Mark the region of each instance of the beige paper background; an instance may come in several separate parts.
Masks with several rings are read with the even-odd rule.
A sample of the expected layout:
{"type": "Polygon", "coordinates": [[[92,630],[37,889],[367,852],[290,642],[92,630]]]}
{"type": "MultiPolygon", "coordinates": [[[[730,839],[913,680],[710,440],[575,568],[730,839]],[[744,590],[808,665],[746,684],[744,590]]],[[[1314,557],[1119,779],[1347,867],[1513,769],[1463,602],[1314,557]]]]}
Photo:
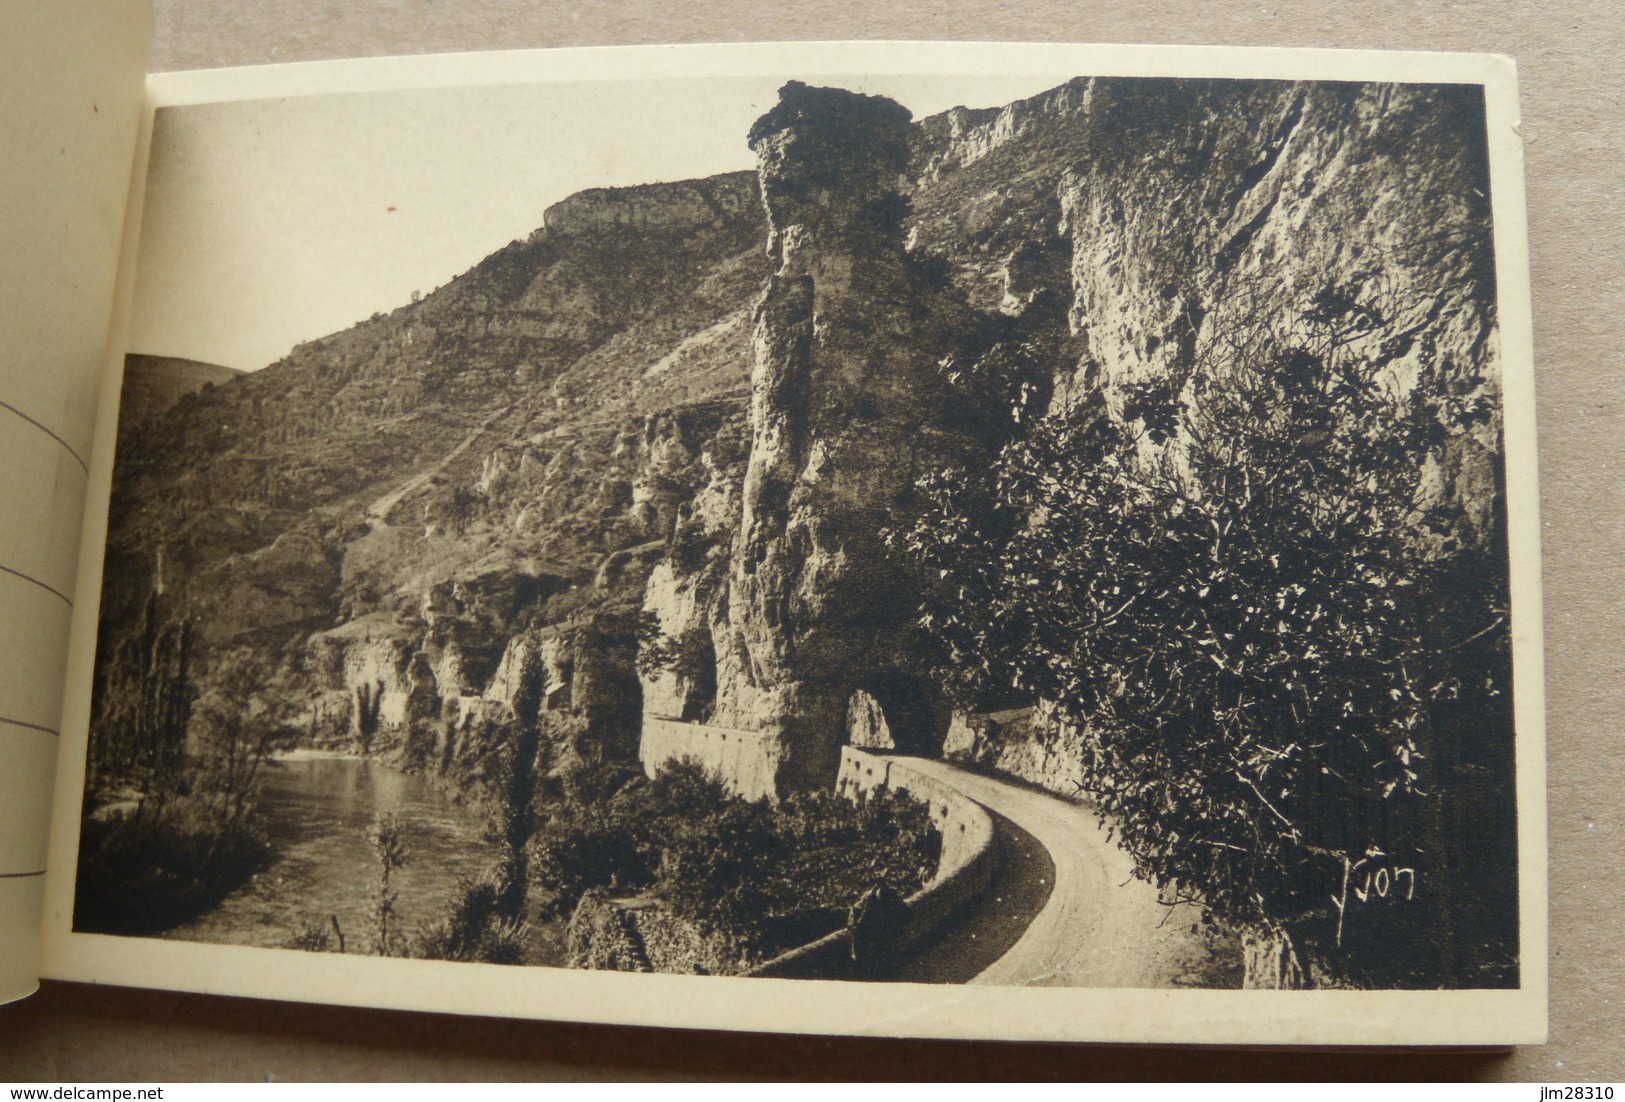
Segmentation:
{"type": "Polygon", "coordinates": [[[1617,458],[1621,413],[1606,372],[1618,369],[1619,133],[1617,86],[1622,35],[1609,9],[1572,4],[1531,15],[1511,4],[1479,4],[1470,11],[1368,2],[1283,8],[1220,2],[1003,5],[764,4],[742,11],[696,2],[586,6],[409,0],[346,5],[335,0],[269,0],[251,7],[224,0],[159,3],[155,70],[339,56],[556,45],[838,37],[1136,41],[1209,43],[1505,51],[1520,59],[1529,183],[1546,567],[1551,833],[1552,1044],[1506,1054],[1238,1053],[714,1035],[604,1027],[486,1021],[55,985],[19,1006],[0,1009],[0,1079],[354,1078],[869,1077],[1503,1078],[1552,1082],[1621,1077],[1618,942],[1621,748],[1618,742],[1618,578],[1609,574],[1622,517],[1608,465],[1617,458]]]}
{"type": "Polygon", "coordinates": [[[0,401],[11,408],[0,416],[0,673],[0,870],[0,1000],[32,990],[39,971],[41,877],[61,713],[66,652],[86,481],[84,460],[93,431],[127,188],[134,157],[135,132],[151,14],[140,0],[10,0],[0,7],[0,329],[0,401]]]}

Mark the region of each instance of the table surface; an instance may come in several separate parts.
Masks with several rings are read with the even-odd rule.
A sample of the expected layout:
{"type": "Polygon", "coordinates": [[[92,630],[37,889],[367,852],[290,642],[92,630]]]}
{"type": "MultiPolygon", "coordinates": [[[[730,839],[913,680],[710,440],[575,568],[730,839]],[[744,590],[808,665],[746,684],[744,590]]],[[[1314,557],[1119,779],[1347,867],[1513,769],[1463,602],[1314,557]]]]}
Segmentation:
{"type": "Polygon", "coordinates": [[[1621,470],[1625,404],[1618,390],[1625,336],[1621,303],[1625,181],[1621,180],[1625,33],[1613,5],[1587,0],[1538,5],[1492,0],[1467,5],[1351,0],[1335,4],[1257,0],[963,0],[956,2],[629,0],[614,5],[531,0],[156,0],[155,71],[360,56],[576,45],[860,38],[1130,42],[1489,51],[1511,54],[1519,61],[1528,181],[1542,489],[1550,795],[1551,1042],[1508,1052],[1276,1052],[901,1041],[715,1034],[368,1011],[60,984],[0,1011],[0,1079],[103,1081],[219,1079],[522,1079],[529,1080],[810,1078],[1015,1079],[1492,1079],[1554,1083],[1625,1078],[1625,990],[1621,789],[1625,787],[1625,638],[1621,470]]]}

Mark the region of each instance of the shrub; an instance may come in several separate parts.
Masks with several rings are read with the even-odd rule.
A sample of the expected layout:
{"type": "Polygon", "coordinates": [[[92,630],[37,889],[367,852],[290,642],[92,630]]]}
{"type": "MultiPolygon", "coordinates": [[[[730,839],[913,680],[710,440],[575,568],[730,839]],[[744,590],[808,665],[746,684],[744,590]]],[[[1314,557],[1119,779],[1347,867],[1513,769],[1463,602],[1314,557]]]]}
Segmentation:
{"type": "Polygon", "coordinates": [[[394,811],[386,811],[376,816],[367,837],[377,862],[373,897],[369,915],[373,931],[373,953],[383,956],[401,955],[406,943],[398,924],[398,889],[393,882],[394,874],[408,863],[410,855],[401,822],[394,811]]]}
{"type": "Polygon", "coordinates": [[[679,916],[695,920],[707,928],[729,931],[749,941],[770,909],[771,892],[764,874],[786,844],[775,828],[766,802],[732,801],[694,824],[693,829],[676,832],[664,846],[658,869],[657,891],[679,916]]]}
{"type": "Polygon", "coordinates": [[[73,925],[80,931],[137,935],[161,932],[201,914],[270,863],[271,849],[265,838],[245,820],[223,821],[217,802],[194,796],[177,796],[162,806],[144,804],[125,817],[86,820],[82,825],[73,925]]]}
{"type": "Polygon", "coordinates": [[[568,914],[589,891],[647,892],[659,896],[673,913],[728,941],[746,956],[757,957],[788,947],[784,932],[798,928],[796,916],[842,910],[879,882],[906,896],[921,887],[935,872],[941,842],[925,808],[904,794],[880,793],[857,805],[831,793],[799,795],[777,806],[732,795],[718,776],[691,759],[666,764],[653,780],[625,780],[598,803],[566,803],[539,836],[532,865],[539,883],[551,893],[546,913],[568,914]]]}
{"type": "Polygon", "coordinates": [[[523,920],[506,914],[504,906],[504,887],[498,875],[489,871],[480,877],[463,879],[445,918],[421,931],[412,941],[410,956],[427,959],[521,965],[525,961],[526,949],[523,920]]]}
{"type": "Polygon", "coordinates": [[[647,884],[652,877],[636,838],[626,822],[613,820],[601,812],[584,809],[554,820],[540,831],[533,847],[531,867],[536,882],[552,896],[542,904],[541,913],[551,918],[570,913],[584,891],[594,887],[623,888],[647,884]]]}
{"type": "Polygon", "coordinates": [[[342,951],[334,942],[335,927],[336,919],[331,922],[324,922],[317,920],[309,920],[301,923],[284,943],[283,948],[312,952],[323,952],[342,951]]]}

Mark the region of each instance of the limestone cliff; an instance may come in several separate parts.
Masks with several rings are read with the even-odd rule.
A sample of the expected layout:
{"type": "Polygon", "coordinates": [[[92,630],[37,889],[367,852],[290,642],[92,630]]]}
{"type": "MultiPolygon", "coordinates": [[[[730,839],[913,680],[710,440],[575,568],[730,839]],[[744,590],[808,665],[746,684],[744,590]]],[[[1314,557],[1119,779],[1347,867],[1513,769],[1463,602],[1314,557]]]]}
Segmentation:
{"type": "MultiPolygon", "coordinates": [[[[1439,363],[1464,402],[1486,399],[1487,417],[1428,456],[1433,492],[1466,506],[1474,530],[1463,538],[1498,538],[1499,372],[1483,104],[1478,89],[1452,86],[1113,79],[1083,79],[993,112],[952,111],[923,123],[914,142],[911,244],[946,261],[971,302],[1028,318],[1047,295],[1065,304],[1051,318],[1072,339],[1068,354],[1051,360],[1052,416],[1083,406],[1123,422],[1145,416],[1137,398],[1148,390],[1180,402],[1195,365],[1219,366],[1259,327],[1290,340],[1315,312],[1345,311],[1351,349],[1372,362],[1384,362],[1399,386],[1425,363],[1439,363]]],[[[956,749],[1061,792],[1072,792],[1080,737],[1040,708],[1028,719],[982,723],[980,738],[956,723],[956,749]]]]}
{"type": "MultiPolygon", "coordinates": [[[[396,310],[299,347],[274,366],[184,396],[120,444],[103,628],[112,637],[134,625],[154,580],[210,648],[251,647],[289,692],[308,692],[313,715],[336,716],[359,687],[383,685],[391,717],[432,693],[452,727],[501,711],[524,646],[547,648],[549,705],[596,725],[620,755],[637,739],[637,711],[764,735],[745,790],[763,793],[828,782],[845,739],[937,753],[951,720],[922,660],[932,641],[917,622],[919,584],[884,538],[918,513],[920,480],[942,470],[976,471],[1037,420],[1079,410],[1131,422],[1147,387],[1177,401],[1194,365],[1222,358],[1245,316],[1284,330],[1328,300],[1361,320],[1350,336],[1404,377],[1425,360],[1444,363],[1464,396],[1493,395],[1498,382],[1482,104],[1475,89],[1435,86],[1083,78],[1000,109],[950,111],[917,123],[891,101],[792,83],[748,135],[759,170],[693,181],[583,192],[547,209],[542,229],[396,310]],[[658,622],[660,661],[637,666],[637,612],[658,622]]],[[[1078,739],[1048,723],[1041,707],[1031,722],[957,723],[955,745],[1065,791],[1078,739]]],[[[1432,458],[1437,493],[1492,504],[1500,426],[1492,416],[1432,458]]]]}
{"type": "MultiPolygon", "coordinates": [[[[1307,313],[1335,302],[1358,317],[1354,339],[1402,380],[1426,359],[1442,362],[1464,396],[1492,396],[1497,385],[1481,103],[1469,88],[1084,78],[998,110],[954,110],[915,125],[895,103],[792,83],[750,133],[769,221],[770,273],[756,309],[752,339],[751,445],[726,579],[714,560],[658,566],[644,600],[673,637],[693,638],[715,670],[717,699],[702,714],[722,727],[764,731],[768,755],[735,781],[751,792],[819,782],[839,741],[888,742],[931,753],[947,731],[938,692],[918,674],[929,638],[909,633],[916,582],[891,557],[882,534],[909,518],[919,480],[935,471],[974,468],[1037,419],[1085,408],[1122,421],[1143,416],[1135,396],[1158,391],[1176,402],[1195,365],[1229,356],[1241,326],[1263,323],[1287,337],[1307,313]]],[[[1057,729],[1042,706],[1033,722],[1004,725],[999,759],[1030,778],[1070,792],[1077,733],[1057,729]]],[[[1500,428],[1492,418],[1435,456],[1437,491],[1489,504],[1500,428]]],[[[669,670],[644,679],[651,712],[696,719],[696,679],[669,670]]]]}
{"type": "MultiPolygon", "coordinates": [[[[994,112],[951,112],[926,122],[915,144],[914,246],[953,260],[955,277],[974,301],[1014,311],[1045,290],[1065,295],[1067,329],[1084,343],[1077,360],[1053,365],[1062,404],[1100,402],[1114,417],[1132,417],[1127,390],[1159,381],[1176,395],[1196,361],[1223,359],[1242,328],[1263,316],[1287,332],[1329,296],[1359,313],[1359,338],[1404,378],[1424,357],[1441,360],[1465,392],[1495,393],[1498,387],[1494,280],[1482,95],[1475,88],[1451,86],[1085,78],[994,112]]],[[[1459,495],[1483,498],[1500,426],[1491,419],[1474,433],[1475,450],[1455,460],[1453,475],[1472,481],[1459,495]]]]}
{"type": "Polygon", "coordinates": [[[583,192],[546,209],[543,227],[399,309],[302,345],[263,371],[176,389],[167,363],[132,355],[126,377],[130,422],[117,457],[101,654],[137,625],[149,591],[160,588],[165,615],[197,623],[204,681],[226,650],[250,651],[299,739],[355,744],[355,694],[365,694],[383,746],[401,741],[416,718],[434,727],[465,727],[503,714],[512,671],[502,668],[515,640],[542,639],[565,651],[553,665],[573,671],[549,693],[559,711],[635,754],[637,719],[636,641],[576,647],[602,612],[612,620],[639,605],[645,580],[703,484],[717,477],[701,457],[714,451],[739,466],[748,371],[748,312],[765,273],[763,212],[752,172],[703,180],[583,192]],[[175,390],[159,410],[148,395],[175,390]]]}

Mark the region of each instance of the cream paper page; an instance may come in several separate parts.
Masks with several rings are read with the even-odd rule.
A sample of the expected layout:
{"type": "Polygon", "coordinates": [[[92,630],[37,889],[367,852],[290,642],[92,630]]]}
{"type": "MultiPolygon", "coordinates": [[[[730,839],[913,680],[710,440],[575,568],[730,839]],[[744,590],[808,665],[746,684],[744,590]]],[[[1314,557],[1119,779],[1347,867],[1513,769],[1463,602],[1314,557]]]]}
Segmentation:
{"type": "Polygon", "coordinates": [[[37,986],[45,855],[79,541],[98,391],[106,356],[116,270],[136,141],[152,18],[148,0],[24,0],[6,6],[6,32],[0,36],[0,117],[7,155],[0,162],[0,430],[0,701],[0,1002],[22,997],[37,986]]]}

